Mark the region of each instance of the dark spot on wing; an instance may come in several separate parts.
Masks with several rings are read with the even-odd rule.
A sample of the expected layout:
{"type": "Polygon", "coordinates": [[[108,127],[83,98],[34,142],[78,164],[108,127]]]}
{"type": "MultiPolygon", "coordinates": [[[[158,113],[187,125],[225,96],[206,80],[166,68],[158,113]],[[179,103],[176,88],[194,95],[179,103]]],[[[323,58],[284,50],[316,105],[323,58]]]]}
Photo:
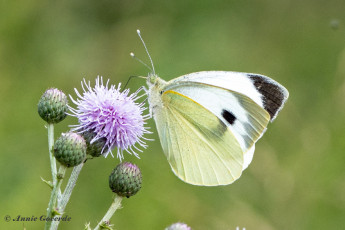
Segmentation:
{"type": "Polygon", "coordinates": [[[263,98],[263,102],[265,110],[270,114],[272,120],[275,116],[283,104],[284,100],[284,92],[282,88],[270,81],[265,77],[260,75],[248,74],[249,78],[253,81],[254,85],[258,91],[262,94],[263,98]]]}
{"type": "Polygon", "coordinates": [[[231,112],[223,109],[222,114],[223,118],[229,123],[232,125],[235,122],[236,118],[231,112]]]}

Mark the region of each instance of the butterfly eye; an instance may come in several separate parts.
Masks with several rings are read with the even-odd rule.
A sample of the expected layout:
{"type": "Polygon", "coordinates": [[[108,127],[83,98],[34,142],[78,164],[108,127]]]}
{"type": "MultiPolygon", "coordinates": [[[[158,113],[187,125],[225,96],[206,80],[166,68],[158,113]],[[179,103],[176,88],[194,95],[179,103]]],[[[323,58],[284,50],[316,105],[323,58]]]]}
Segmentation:
{"type": "Polygon", "coordinates": [[[157,77],[154,75],[150,75],[149,77],[149,81],[151,84],[155,84],[157,77]]]}

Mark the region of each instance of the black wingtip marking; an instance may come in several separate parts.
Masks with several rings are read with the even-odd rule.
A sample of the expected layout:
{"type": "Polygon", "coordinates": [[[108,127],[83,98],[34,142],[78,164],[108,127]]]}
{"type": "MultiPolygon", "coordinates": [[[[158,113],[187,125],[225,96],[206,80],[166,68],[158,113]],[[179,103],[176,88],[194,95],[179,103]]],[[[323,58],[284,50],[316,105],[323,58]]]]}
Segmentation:
{"type": "Polygon", "coordinates": [[[222,113],[223,118],[229,123],[232,125],[233,125],[236,119],[236,118],[233,113],[229,112],[231,111],[223,110],[222,113]]]}
{"type": "Polygon", "coordinates": [[[267,77],[260,75],[249,74],[250,79],[253,81],[254,85],[259,92],[263,95],[263,102],[265,110],[270,114],[271,118],[271,121],[276,116],[280,109],[283,105],[285,100],[284,90],[278,85],[280,84],[275,84],[273,80],[269,81],[267,77]]]}

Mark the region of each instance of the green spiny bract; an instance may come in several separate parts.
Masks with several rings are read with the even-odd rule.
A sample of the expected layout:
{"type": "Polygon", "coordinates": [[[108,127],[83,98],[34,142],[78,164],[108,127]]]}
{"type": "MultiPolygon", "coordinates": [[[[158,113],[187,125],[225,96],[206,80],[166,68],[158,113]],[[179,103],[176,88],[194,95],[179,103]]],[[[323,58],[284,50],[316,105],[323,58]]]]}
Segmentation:
{"type": "Polygon", "coordinates": [[[142,176],[140,170],[136,165],[129,162],[123,162],[116,166],[109,177],[109,186],[113,192],[123,197],[125,196],[128,198],[134,195],[140,190],[142,181],[142,176]]]}
{"type": "Polygon", "coordinates": [[[64,165],[68,167],[73,167],[80,164],[81,163],[85,160],[86,156],[86,143],[83,137],[78,134],[70,132],[71,133],[63,133],[59,139],[55,142],[54,149],[54,155],[59,162],[64,165]]]}
{"type": "Polygon", "coordinates": [[[51,124],[52,123],[58,123],[65,119],[67,115],[66,113],[68,109],[68,101],[66,95],[61,91],[55,88],[50,88],[43,94],[39,101],[38,106],[38,112],[41,118],[47,122],[51,124]]]}

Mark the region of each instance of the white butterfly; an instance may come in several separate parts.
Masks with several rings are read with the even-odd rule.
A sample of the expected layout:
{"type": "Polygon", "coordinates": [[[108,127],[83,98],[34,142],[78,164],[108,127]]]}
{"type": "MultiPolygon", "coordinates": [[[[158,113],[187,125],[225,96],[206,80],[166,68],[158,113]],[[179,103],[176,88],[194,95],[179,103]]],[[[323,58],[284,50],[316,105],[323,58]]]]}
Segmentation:
{"type": "MultiPolygon", "coordinates": [[[[187,74],[167,82],[158,77],[155,73],[151,58],[148,53],[152,66],[152,73],[147,77],[149,109],[155,121],[163,150],[175,175],[185,182],[196,185],[211,186],[231,184],[241,176],[243,170],[247,168],[252,160],[256,143],[265,131],[269,122],[274,120],[288,98],[289,93],[284,87],[275,81],[263,75],[236,72],[218,71],[206,71],[187,74]]],[[[147,52],[147,49],[138,29],[138,34],[147,52]]]]}

